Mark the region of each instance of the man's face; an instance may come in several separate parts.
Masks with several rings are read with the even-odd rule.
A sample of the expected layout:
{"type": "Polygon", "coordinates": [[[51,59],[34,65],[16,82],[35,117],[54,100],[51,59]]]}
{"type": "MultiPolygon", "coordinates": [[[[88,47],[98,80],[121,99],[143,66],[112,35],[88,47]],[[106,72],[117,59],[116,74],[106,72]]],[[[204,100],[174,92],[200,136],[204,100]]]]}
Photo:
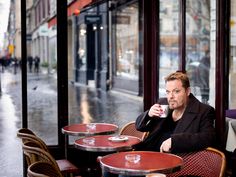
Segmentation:
{"type": "Polygon", "coordinates": [[[169,105],[170,109],[181,109],[185,107],[187,103],[189,94],[190,94],[190,88],[186,89],[182,86],[182,84],[180,80],[175,80],[171,81],[168,81],[166,84],[166,92],[169,105]]]}

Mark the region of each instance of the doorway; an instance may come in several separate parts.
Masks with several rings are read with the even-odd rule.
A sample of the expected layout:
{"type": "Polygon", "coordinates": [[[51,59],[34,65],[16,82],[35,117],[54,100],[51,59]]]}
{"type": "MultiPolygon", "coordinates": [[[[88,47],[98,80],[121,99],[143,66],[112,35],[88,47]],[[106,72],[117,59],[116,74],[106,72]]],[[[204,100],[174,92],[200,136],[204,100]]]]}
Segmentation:
{"type": "Polygon", "coordinates": [[[87,82],[88,86],[92,86],[95,87],[95,69],[95,59],[96,59],[95,55],[96,51],[95,36],[95,30],[93,28],[93,24],[87,24],[87,82]]]}

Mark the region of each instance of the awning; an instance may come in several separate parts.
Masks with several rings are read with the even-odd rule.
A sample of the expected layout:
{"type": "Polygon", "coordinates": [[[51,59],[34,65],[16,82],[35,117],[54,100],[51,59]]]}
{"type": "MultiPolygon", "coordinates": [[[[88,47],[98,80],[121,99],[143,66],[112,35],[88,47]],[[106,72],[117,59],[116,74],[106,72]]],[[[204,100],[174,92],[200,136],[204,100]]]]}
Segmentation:
{"type": "Polygon", "coordinates": [[[53,16],[50,20],[49,18],[48,24],[48,28],[49,28],[56,25],[57,23],[57,19],[55,15],[54,18],[53,16]]]}
{"type": "Polygon", "coordinates": [[[84,7],[93,2],[93,0],[79,0],[75,1],[68,6],[68,17],[72,16],[77,10],[80,10],[84,7]]]}

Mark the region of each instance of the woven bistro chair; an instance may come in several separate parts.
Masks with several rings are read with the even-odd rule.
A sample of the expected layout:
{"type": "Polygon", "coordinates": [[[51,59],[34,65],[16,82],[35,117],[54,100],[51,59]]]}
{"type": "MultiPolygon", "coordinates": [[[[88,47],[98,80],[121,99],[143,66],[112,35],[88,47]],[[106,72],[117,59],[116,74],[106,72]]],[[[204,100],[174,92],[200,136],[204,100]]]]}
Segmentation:
{"type": "Polygon", "coordinates": [[[183,158],[183,167],[180,171],[170,174],[167,175],[167,177],[181,177],[193,176],[202,177],[224,177],[225,173],[226,163],[226,161],[224,153],[214,148],[210,147],[207,148],[207,149],[199,151],[188,153],[186,153],[176,154],[183,158]]]}
{"type": "Polygon", "coordinates": [[[34,141],[36,142],[41,146],[39,147],[43,149],[48,152],[49,152],[48,148],[45,142],[35,134],[32,130],[26,128],[22,128],[20,129],[19,129],[17,133],[17,137],[18,137],[22,140],[22,144],[23,143],[30,141],[34,141]]]}
{"type": "MultiPolygon", "coordinates": [[[[58,165],[60,170],[63,174],[67,173],[71,173],[78,174],[82,171],[67,159],[61,159],[55,160],[50,153],[45,142],[40,138],[34,134],[31,130],[24,128],[23,129],[19,129],[17,133],[17,136],[22,139],[22,142],[23,152],[25,147],[26,150],[28,148],[23,145],[28,145],[30,144],[31,146],[39,148],[44,151],[52,157],[49,159],[54,159],[54,160],[57,164],[58,165]]],[[[38,160],[36,159],[35,161],[35,155],[30,158],[30,155],[25,152],[24,152],[26,159],[28,166],[32,164],[34,162],[38,160]]]]}
{"type": "Polygon", "coordinates": [[[122,127],[119,134],[121,135],[125,135],[134,136],[140,138],[142,140],[144,140],[146,138],[147,134],[147,132],[142,132],[137,130],[135,126],[135,121],[133,121],[128,123],[122,127]]]}
{"type": "Polygon", "coordinates": [[[53,165],[51,163],[42,161],[37,161],[39,162],[36,162],[30,165],[27,170],[27,177],[63,177],[62,172],[61,174],[60,170],[53,165]]]}
{"type": "Polygon", "coordinates": [[[36,134],[31,130],[27,128],[22,128],[18,130],[17,135],[21,136],[19,135],[23,134],[27,134],[34,135],[36,134]]]}
{"type": "Polygon", "coordinates": [[[64,175],[69,174],[72,176],[74,175],[72,174],[77,174],[80,172],[78,168],[74,165],[68,161],[65,163],[64,159],[63,161],[59,160],[55,160],[53,156],[48,152],[43,149],[42,150],[40,146],[37,142],[31,141],[25,142],[27,143],[22,144],[23,151],[27,159],[28,159],[27,162],[29,162],[28,166],[29,166],[34,163],[40,161],[45,161],[50,163],[56,168],[64,175]]]}

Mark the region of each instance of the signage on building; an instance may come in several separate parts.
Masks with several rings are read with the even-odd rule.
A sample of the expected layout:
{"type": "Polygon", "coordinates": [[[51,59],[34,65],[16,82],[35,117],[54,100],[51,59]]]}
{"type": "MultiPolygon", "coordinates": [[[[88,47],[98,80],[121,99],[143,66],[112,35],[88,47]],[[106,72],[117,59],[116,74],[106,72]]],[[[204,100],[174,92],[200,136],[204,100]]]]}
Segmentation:
{"type": "Polygon", "coordinates": [[[26,40],[29,41],[33,40],[32,39],[32,35],[31,34],[27,34],[26,36],[26,40]]]}
{"type": "Polygon", "coordinates": [[[48,26],[47,25],[43,25],[39,27],[39,36],[48,36],[48,26]]]}
{"type": "Polygon", "coordinates": [[[96,24],[94,23],[99,24],[101,23],[101,16],[99,15],[85,15],[85,23],[88,24],[96,24]]]}
{"type": "Polygon", "coordinates": [[[125,24],[129,25],[130,23],[130,16],[118,15],[120,16],[114,16],[113,19],[113,23],[118,24],[125,24]]]}

